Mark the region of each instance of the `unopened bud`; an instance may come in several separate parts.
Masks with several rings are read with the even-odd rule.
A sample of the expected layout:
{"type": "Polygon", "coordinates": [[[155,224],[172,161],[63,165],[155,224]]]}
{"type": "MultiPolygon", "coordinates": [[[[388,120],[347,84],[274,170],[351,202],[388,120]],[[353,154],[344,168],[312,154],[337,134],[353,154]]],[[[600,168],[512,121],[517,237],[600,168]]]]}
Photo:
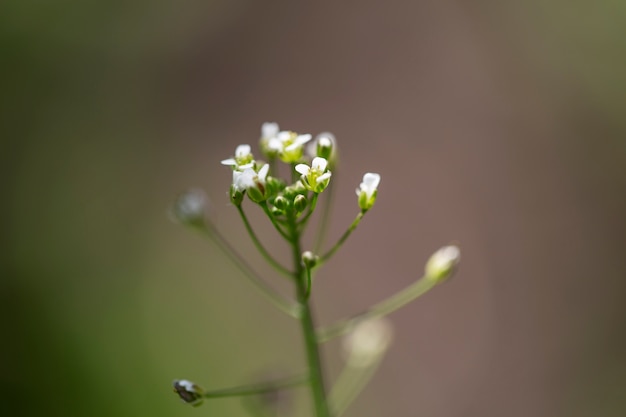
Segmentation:
{"type": "Polygon", "coordinates": [[[316,150],[317,156],[322,157],[330,161],[333,151],[334,143],[334,136],[329,133],[324,133],[319,135],[318,136],[316,142],[316,150]]]}
{"type": "Polygon", "coordinates": [[[393,331],[390,321],[383,318],[375,318],[363,321],[357,324],[354,328],[351,333],[346,336],[343,341],[343,347],[347,357],[347,365],[355,367],[366,367],[377,361],[386,351],[392,341],[393,331]]]}
{"type": "Polygon", "coordinates": [[[171,209],[171,215],[173,219],[183,224],[198,226],[204,224],[208,203],[208,199],[206,195],[202,190],[196,189],[192,189],[180,195],[175,201],[171,209]]]}
{"type": "Polygon", "coordinates": [[[438,283],[443,282],[453,274],[460,260],[460,249],[454,245],[452,245],[443,247],[434,253],[429,259],[426,264],[425,269],[426,278],[429,279],[434,280],[438,283]]]}
{"type": "Polygon", "coordinates": [[[307,199],[304,195],[300,194],[298,194],[294,199],[294,207],[296,210],[298,214],[303,212],[306,208],[308,203],[307,199]]]}
{"type": "Polygon", "coordinates": [[[319,260],[319,256],[316,255],[310,251],[304,251],[302,255],[302,261],[306,268],[310,269],[314,268],[317,264],[319,260]]]}
{"type": "Polygon", "coordinates": [[[175,380],[173,383],[174,390],[179,396],[183,401],[194,406],[199,406],[203,401],[203,389],[194,383],[190,381],[186,380],[175,380]]]}
{"type": "Polygon", "coordinates": [[[283,196],[277,196],[274,200],[273,205],[278,209],[282,211],[283,211],[288,207],[289,203],[287,199],[283,196]]]}
{"type": "Polygon", "coordinates": [[[231,185],[229,194],[230,196],[231,203],[237,207],[241,205],[243,200],[245,191],[234,185],[231,185]]]}

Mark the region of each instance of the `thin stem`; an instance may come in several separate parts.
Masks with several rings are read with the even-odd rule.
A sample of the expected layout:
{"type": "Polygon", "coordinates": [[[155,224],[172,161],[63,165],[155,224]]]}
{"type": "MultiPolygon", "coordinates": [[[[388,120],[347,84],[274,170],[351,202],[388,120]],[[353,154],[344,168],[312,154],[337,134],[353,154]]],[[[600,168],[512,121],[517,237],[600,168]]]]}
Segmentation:
{"type": "Polygon", "coordinates": [[[365,213],[365,212],[361,211],[356,217],[352,223],[349,227],[344,233],[338,241],[327,253],[320,257],[319,265],[325,262],[334,255],[334,254],[343,244],[359,224],[365,213]]]}
{"type": "Polygon", "coordinates": [[[350,405],[362,391],[374,375],[380,364],[385,354],[382,354],[366,367],[355,367],[348,365],[343,369],[336,382],[329,396],[329,402],[334,416],[338,417],[342,415],[350,405]]]}
{"type": "Polygon", "coordinates": [[[278,271],[282,274],[288,277],[292,277],[292,272],[287,269],[274,259],[271,255],[265,248],[262,244],[253,230],[248,219],[243,210],[242,204],[237,207],[245,227],[253,242],[257,249],[270,265],[271,265],[278,271]]]}
{"type": "Polygon", "coordinates": [[[306,279],[306,289],[305,294],[307,301],[310,297],[312,288],[311,269],[307,267],[305,267],[306,279]]]}
{"type": "Polygon", "coordinates": [[[308,382],[308,376],[298,375],[280,379],[236,387],[212,391],[206,392],[202,395],[206,398],[216,398],[253,395],[261,394],[287,388],[293,388],[308,382]]]}
{"type": "Polygon", "coordinates": [[[302,313],[300,319],[303,334],[309,372],[309,379],[315,410],[316,417],[331,417],[326,397],[322,366],[317,339],[312,311],[307,294],[305,270],[301,260],[301,248],[300,237],[297,227],[294,214],[290,214],[289,218],[292,237],[293,259],[295,271],[294,276],[296,283],[296,289],[297,299],[302,308],[302,313]]]}
{"type": "Polygon", "coordinates": [[[270,211],[268,205],[266,201],[259,203],[259,204],[272,223],[275,228],[279,233],[282,237],[288,241],[290,241],[290,237],[282,228],[277,222],[275,218],[270,211]]]}
{"type": "Polygon", "coordinates": [[[313,196],[311,198],[309,207],[307,212],[305,216],[300,220],[298,224],[301,231],[306,225],[306,223],[315,209],[317,202],[318,198],[318,194],[313,192],[313,196]]]}
{"type": "Polygon", "coordinates": [[[300,318],[300,306],[292,301],[287,299],[277,292],[258,276],[249,264],[228,242],[212,224],[201,225],[193,228],[204,236],[212,240],[222,251],[240,270],[252,285],[269,301],[276,307],[287,314],[295,318],[300,318]]]}
{"type": "Polygon", "coordinates": [[[321,249],[326,237],[329,227],[330,222],[332,201],[334,200],[335,192],[335,185],[334,185],[337,181],[337,175],[334,171],[332,180],[326,190],[325,189],[326,196],[324,200],[323,205],[321,217],[317,235],[315,240],[314,249],[314,253],[318,253],[321,249]]]}
{"type": "Polygon", "coordinates": [[[382,301],[359,314],[341,320],[327,327],[318,330],[317,334],[317,338],[320,343],[327,341],[347,333],[361,320],[385,316],[411,302],[431,289],[437,284],[436,280],[430,279],[423,277],[399,292],[382,301]]]}

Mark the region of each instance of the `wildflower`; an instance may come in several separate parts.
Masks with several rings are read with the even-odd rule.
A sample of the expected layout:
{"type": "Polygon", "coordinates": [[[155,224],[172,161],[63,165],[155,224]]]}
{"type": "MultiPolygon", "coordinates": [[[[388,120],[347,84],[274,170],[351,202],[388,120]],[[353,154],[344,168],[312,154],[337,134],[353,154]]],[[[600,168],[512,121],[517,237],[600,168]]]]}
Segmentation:
{"type": "Polygon", "coordinates": [[[281,160],[286,163],[296,163],[303,157],[303,146],[311,140],[312,136],[309,134],[298,135],[297,133],[289,131],[283,131],[278,133],[277,140],[273,142],[275,147],[281,147],[278,151],[278,155],[281,160]]]}
{"type": "Polygon", "coordinates": [[[282,141],[277,137],[279,133],[279,124],[271,122],[267,122],[262,125],[261,132],[260,146],[261,150],[267,157],[271,158],[275,158],[281,152],[283,148],[282,141]]]}
{"type": "Polygon", "coordinates": [[[441,283],[452,275],[460,261],[460,249],[454,245],[450,245],[441,248],[432,255],[426,263],[425,270],[426,278],[434,280],[438,283],[441,283]]]}
{"type": "Polygon", "coordinates": [[[254,165],[254,158],[251,149],[250,145],[245,144],[237,146],[235,153],[235,157],[226,159],[221,161],[222,164],[233,167],[233,169],[242,171],[248,168],[252,168],[254,165]]]}
{"type": "Polygon", "coordinates": [[[190,381],[186,380],[175,380],[173,383],[174,390],[179,396],[183,401],[194,406],[199,406],[203,401],[203,391],[201,387],[190,381]]]}
{"type": "Polygon", "coordinates": [[[374,204],[376,200],[377,194],[377,188],[380,182],[381,178],[379,174],[375,173],[367,173],[363,176],[363,180],[360,186],[360,188],[355,191],[358,197],[358,204],[362,211],[366,211],[370,209],[374,204]]]}
{"type": "Polygon", "coordinates": [[[242,171],[233,171],[233,182],[232,189],[236,192],[242,193],[247,190],[248,195],[253,201],[258,202],[264,201],[267,197],[266,181],[269,170],[269,165],[265,164],[260,168],[258,172],[255,171],[251,168],[247,168],[242,171]]]}
{"type": "Polygon", "coordinates": [[[304,186],[311,191],[318,193],[322,192],[328,185],[331,177],[331,172],[327,170],[328,161],[326,159],[319,157],[315,157],[312,162],[311,167],[305,164],[299,164],[294,167],[296,171],[301,174],[301,181],[304,186]]]}

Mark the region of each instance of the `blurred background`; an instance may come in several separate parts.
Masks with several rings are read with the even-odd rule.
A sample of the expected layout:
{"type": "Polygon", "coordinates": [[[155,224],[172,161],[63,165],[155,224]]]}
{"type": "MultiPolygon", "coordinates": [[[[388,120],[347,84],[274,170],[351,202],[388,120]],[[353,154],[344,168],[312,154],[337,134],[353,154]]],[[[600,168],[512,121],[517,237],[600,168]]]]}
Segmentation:
{"type": "MultiPolygon", "coordinates": [[[[612,1],[404,1],[316,2],[227,0],[199,1],[8,0],[0,3],[0,146],[3,199],[1,306],[2,310],[1,413],[14,416],[245,416],[238,399],[213,400],[196,409],[185,405],[170,391],[173,378],[189,378],[210,390],[304,369],[298,325],[263,301],[213,245],[168,220],[167,209],[178,194],[192,186],[204,188],[212,199],[211,214],[222,231],[282,291],[289,291],[255,253],[226,195],[232,175],[219,161],[232,155],[237,144],[250,143],[256,148],[262,122],[271,121],[301,133],[334,132],[340,145],[341,165],[335,173],[336,201],[329,242],[336,240],[358,212],[354,191],[366,171],[383,175],[377,204],[342,250],[317,276],[314,302],[321,324],[360,310],[415,281],[432,251],[455,240],[462,246],[462,266],[455,278],[392,316],[396,339],[374,380],[348,412],[347,416],[626,416],[626,136],[626,4],[612,1]]],[[[256,210],[247,207],[266,244],[278,253],[286,249],[256,210]]],[[[329,379],[335,378],[343,365],[338,342],[323,345],[329,379]]],[[[306,404],[308,393],[296,391],[297,400],[306,404]]]]}

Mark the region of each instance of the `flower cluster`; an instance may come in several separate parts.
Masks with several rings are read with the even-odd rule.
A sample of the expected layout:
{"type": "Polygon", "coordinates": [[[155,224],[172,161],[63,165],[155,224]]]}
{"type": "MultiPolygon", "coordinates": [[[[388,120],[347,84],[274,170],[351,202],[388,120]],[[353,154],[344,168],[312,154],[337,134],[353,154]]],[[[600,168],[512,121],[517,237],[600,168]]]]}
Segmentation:
{"type": "MultiPolygon", "coordinates": [[[[230,194],[232,203],[238,206],[242,203],[245,193],[255,203],[264,204],[269,203],[269,208],[275,215],[283,215],[293,208],[297,214],[304,212],[308,202],[312,200],[314,194],[319,194],[329,186],[332,173],[329,168],[336,162],[336,142],[334,136],[327,132],[319,134],[313,142],[311,134],[299,134],[293,131],[281,130],[277,123],[264,123],[261,129],[260,148],[264,156],[268,158],[268,163],[255,159],[250,145],[244,144],[237,146],[234,157],[222,160],[222,164],[231,167],[233,174],[230,194]],[[290,185],[274,175],[275,164],[278,160],[288,164],[299,176],[298,182],[290,185]]],[[[380,174],[366,173],[360,187],[357,191],[359,208],[364,211],[370,209],[376,200],[377,188],[380,181],[380,174]]]]}

